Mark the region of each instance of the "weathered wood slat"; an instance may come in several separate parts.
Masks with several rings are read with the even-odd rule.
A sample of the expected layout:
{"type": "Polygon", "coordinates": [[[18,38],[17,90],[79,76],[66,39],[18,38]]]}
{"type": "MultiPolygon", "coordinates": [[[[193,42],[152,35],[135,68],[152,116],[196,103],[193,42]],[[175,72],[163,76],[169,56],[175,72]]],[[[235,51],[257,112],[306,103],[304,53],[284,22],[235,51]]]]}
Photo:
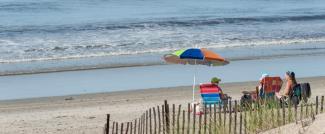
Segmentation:
{"type": "Polygon", "coordinates": [[[157,110],[158,120],[158,134],[162,133],[161,132],[161,119],[160,114],[161,114],[160,110],[160,106],[157,106],[157,110]]]}
{"type": "Polygon", "coordinates": [[[149,112],[149,130],[150,134],[153,134],[152,129],[152,109],[150,107],[149,112]]]}
{"type": "Polygon", "coordinates": [[[162,130],[163,134],[165,134],[166,130],[165,129],[165,107],[166,106],[162,105],[162,118],[161,116],[162,120],[162,130]]]}
{"type": "Polygon", "coordinates": [[[123,131],[124,123],[121,123],[121,125],[120,134],[123,134],[123,131]]]}
{"type": "Polygon", "coordinates": [[[237,100],[235,100],[234,109],[234,133],[238,132],[237,131],[237,100]]]}
{"type": "Polygon", "coordinates": [[[204,128],[203,133],[206,134],[207,129],[206,125],[207,127],[207,105],[204,105],[204,127],[203,125],[204,128]]]}
{"type": "Polygon", "coordinates": [[[315,110],[316,116],[318,113],[318,108],[319,104],[318,100],[318,96],[316,96],[316,109],[315,107],[316,112],[315,110]]]}
{"type": "Polygon", "coordinates": [[[166,130],[167,134],[170,134],[170,119],[169,104],[168,105],[167,100],[165,100],[165,111],[166,125],[166,130]]]}
{"type": "Polygon", "coordinates": [[[157,118],[156,115],[157,117],[155,107],[153,107],[154,123],[154,134],[157,134],[157,118]]]}
{"type": "Polygon", "coordinates": [[[173,104],[172,107],[172,133],[175,134],[175,104],[173,104]]]}
{"type": "Polygon", "coordinates": [[[324,108],[324,96],[322,96],[321,101],[321,113],[323,113],[323,108],[324,110],[323,106],[324,108]]]}
{"type": "Polygon", "coordinates": [[[192,128],[193,126],[193,130],[192,134],[195,134],[196,124],[196,104],[194,104],[193,109],[193,124],[192,128]]]}
{"type": "Polygon", "coordinates": [[[106,132],[104,133],[109,134],[109,130],[110,122],[110,114],[107,114],[107,119],[106,128],[106,132]]]}
{"type": "Polygon", "coordinates": [[[185,110],[183,110],[183,114],[182,123],[182,134],[185,134],[185,110]]]}
{"type": "Polygon", "coordinates": [[[181,105],[179,105],[178,108],[177,121],[177,134],[180,134],[180,119],[181,109],[181,105]]]}
{"type": "Polygon", "coordinates": [[[201,134],[202,120],[202,114],[199,115],[199,120],[198,124],[199,124],[198,134],[201,134]]]}
{"type": "Polygon", "coordinates": [[[190,134],[190,115],[191,117],[190,110],[190,103],[188,103],[187,116],[187,134],[190,134]]]}
{"type": "Polygon", "coordinates": [[[231,131],[232,129],[232,102],[230,99],[229,104],[229,134],[233,131],[231,131]]]}

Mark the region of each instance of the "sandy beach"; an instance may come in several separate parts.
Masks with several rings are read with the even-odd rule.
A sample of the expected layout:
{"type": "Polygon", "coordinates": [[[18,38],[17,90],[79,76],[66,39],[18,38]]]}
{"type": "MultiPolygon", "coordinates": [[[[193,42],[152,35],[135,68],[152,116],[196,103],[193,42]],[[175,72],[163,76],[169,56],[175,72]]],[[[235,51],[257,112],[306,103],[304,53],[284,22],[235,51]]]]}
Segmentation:
{"type": "MultiPolygon", "coordinates": [[[[100,0],[1,0],[0,7],[0,134],[102,134],[106,120],[107,114],[111,114],[111,120],[123,123],[135,120],[150,108],[161,106],[166,99],[171,104],[182,105],[183,113],[180,117],[187,121],[189,126],[191,116],[185,117],[186,105],[192,102],[192,84],[197,86],[195,101],[199,102],[201,98],[198,89],[198,84],[210,82],[213,77],[220,78],[223,91],[235,100],[239,100],[244,90],[254,91],[262,74],[278,76],[289,81],[287,87],[291,87],[290,80],[294,83],[294,77],[298,77],[298,82],[310,82],[312,90],[312,97],[309,101],[315,101],[315,96],[325,95],[325,29],[325,11],[325,0],[278,1],[262,0],[207,0],[203,1],[193,0],[124,0],[120,1],[100,0]]],[[[315,119],[313,130],[319,129],[319,124],[324,124],[324,114],[319,120],[315,119]]],[[[229,117],[228,129],[232,129],[232,112],[228,112],[232,105],[227,110],[229,117]]],[[[195,126],[202,127],[202,124],[196,123],[193,115],[193,131],[195,126]]],[[[208,98],[218,97],[218,94],[207,94],[208,98]]],[[[260,113],[255,112],[258,117],[264,121],[260,113]]],[[[289,130],[296,130],[295,126],[289,126],[289,130]]],[[[218,127],[219,130],[225,130],[225,124],[222,128],[218,127]]],[[[305,133],[318,133],[310,130],[305,133]]],[[[223,120],[226,121],[226,111],[225,113],[223,120]]],[[[269,126],[269,119],[265,123],[269,126]]],[[[273,80],[272,87],[276,86],[273,80]]]]}
{"type": "MultiPolygon", "coordinates": [[[[130,91],[125,91],[106,93],[87,94],[79,95],[55,97],[50,97],[16,100],[0,101],[0,133],[3,134],[42,134],[46,133],[69,134],[79,134],[83,133],[87,134],[102,133],[106,118],[106,114],[111,114],[112,120],[117,120],[121,122],[137,118],[142,113],[147,109],[162,104],[165,99],[166,99],[171,103],[187,105],[186,104],[191,101],[191,86],[185,86],[181,87],[176,87],[153,89],[149,89],[130,91]]],[[[241,91],[254,89],[257,82],[255,81],[248,82],[226,83],[221,85],[226,93],[235,99],[239,99],[241,95],[241,91]]],[[[325,77],[309,77],[297,79],[300,82],[310,82],[312,87],[312,96],[320,95],[324,95],[325,81],[325,77]]]]}

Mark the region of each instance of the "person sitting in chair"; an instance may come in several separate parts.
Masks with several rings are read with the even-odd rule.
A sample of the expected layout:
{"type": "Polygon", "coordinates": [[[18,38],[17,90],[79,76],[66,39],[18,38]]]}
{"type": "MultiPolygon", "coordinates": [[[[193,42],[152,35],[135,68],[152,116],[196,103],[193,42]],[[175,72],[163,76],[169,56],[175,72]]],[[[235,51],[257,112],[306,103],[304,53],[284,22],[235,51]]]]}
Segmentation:
{"type": "Polygon", "coordinates": [[[224,100],[228,98],[227,94],[224,94],[222,90],[219,85],[219,84],[221,80],[222,79],[216,78],[218,77],[213,77],[211,80],[211,84],[214,84],[219,90],[221,95],[221,99],[224,100]]]}

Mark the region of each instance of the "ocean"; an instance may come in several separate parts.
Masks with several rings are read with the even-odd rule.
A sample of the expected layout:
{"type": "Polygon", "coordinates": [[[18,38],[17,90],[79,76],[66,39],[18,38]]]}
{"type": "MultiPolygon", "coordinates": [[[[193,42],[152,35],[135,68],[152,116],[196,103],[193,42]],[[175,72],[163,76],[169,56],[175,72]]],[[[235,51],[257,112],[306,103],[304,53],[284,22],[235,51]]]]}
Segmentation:
{"type": "Polygon", "coordinates": [[[162,55],[169,53],[178,49],[195,47],[208,48],[231,60],[239,60],[302,55],[319,55],[325,53],[325,1],[320,0],[199,0],[90,0],[0,0],[0,75],[6,75],[73,70],[135,66],[157,65],[165,63],[161,60],[162,55]]]}
{"type": "Polygon", "coordinates": [[[321,0],[0,0],[0,100],[53,96],[102,92],[107,92],[192,85],[193,75],[196,74],[197,84],[207,82],[213,77],[218,76],[223,82],[257,81],[262,73],[283,77],[284,72],[289,70],[295,71],[298,77],[324,76],[325,60],[325,1],[321,0]],[[192,47],[207,48],[218,53],[230,61],[230,65],[219,67],[168,65],[161,59],[163,55],[177,50],[192,47]]]}

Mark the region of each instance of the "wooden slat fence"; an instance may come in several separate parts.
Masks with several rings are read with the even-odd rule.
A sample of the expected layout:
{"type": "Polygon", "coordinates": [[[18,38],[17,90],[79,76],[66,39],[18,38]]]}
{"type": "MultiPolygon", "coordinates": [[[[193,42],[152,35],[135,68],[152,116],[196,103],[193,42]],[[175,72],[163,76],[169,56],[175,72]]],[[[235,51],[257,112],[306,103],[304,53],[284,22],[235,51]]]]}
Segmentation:
{"type": "Polygon", "coordinates": [[[324,96],[316,96],[315,101],[310,101],[307,103],[301,102],[299,106],[294,106],[290,103],[289,105],[279,104],[278,101],[259,101],[250,105],[242,106],[240,101],[229,101],[228,105],[216,104],[201,106],[188,104],[186,108],[179,104],[177,109],[174,103],[171,105],[165,100],[163,105],[150,108],[139,117],[129,122],[124,122],[112,121],[112,116],[108,113],[104,130],[104,134],[181,134],[239,134],[256,133],[294,122],[297,123],[307,118],[315,118],[316,115],[324,112],[324,96]],[[200,111],[204,111],[202,114],[198,114],[196,107],[200,107],[200,111]]]}

